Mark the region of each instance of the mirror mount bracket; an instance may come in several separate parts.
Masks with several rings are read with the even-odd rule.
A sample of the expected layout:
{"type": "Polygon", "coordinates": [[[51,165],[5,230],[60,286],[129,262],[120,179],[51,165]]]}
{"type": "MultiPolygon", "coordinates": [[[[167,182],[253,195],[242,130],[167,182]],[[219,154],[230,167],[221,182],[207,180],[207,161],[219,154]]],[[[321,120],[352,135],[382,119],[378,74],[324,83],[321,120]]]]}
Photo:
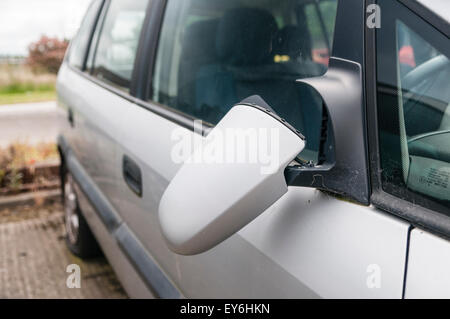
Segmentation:
{"type": "Polygon", "coordinates": [[[366,135],[366,122],[364,109],[362,68],[360,64],[352,61],[332,57],[326,74],[322,77],[303,79],[296,81],[312,88],[322,97],[325,108],[324,112],[330,118],[326,120],[328,126],[325,147],[321,147],[319,159],[324,158],[315,166],[288,166],[285,171],[285,176],[288,186],[296,186],[317,188],[344,196],[364,205],[369,205],[369,176],[366,135]]]}

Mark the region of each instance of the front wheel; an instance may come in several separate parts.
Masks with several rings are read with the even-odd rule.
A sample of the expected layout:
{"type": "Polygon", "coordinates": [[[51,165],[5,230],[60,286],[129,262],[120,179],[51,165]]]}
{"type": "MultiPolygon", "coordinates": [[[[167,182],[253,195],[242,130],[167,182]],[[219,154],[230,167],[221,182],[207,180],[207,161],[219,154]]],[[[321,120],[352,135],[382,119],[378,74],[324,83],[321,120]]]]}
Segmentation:
{"type": "Polygon", "coordinates": [[[66,244],[71,252],[81,258],[88,258],[97,256],[101,254],[101,250],[84,217],[79,206],[73,178],[70,173],[66,171],[63,177],[63,188],[64,210],[64,214],[66,233],[66,244]]]}

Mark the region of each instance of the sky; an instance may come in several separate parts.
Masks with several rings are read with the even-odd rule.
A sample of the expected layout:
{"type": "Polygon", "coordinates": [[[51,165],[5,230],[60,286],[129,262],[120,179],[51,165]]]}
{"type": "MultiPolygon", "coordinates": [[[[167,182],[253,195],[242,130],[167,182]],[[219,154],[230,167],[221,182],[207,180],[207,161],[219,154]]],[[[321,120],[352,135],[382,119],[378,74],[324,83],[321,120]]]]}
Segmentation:
{"type": "Polygon", "coordinates": [[[0,0],[0,55],[26,55],[28,45],[32,42],[36,41],[43,35],[54,37],[70,39],[77,30],[87,8],[91,0],[0,0]]]}

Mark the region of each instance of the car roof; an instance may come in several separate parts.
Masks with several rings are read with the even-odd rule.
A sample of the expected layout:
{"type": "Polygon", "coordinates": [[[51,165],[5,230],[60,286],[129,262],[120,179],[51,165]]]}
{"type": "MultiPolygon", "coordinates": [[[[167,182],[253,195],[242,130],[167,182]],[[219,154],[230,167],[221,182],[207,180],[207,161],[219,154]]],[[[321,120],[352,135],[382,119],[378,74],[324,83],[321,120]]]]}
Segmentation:
{"type": "Polygon", "coordinates": [[[450,23],[450,1],[448,0],[415,0],[432,11],[443,19],[449,23],[450,23]]]}

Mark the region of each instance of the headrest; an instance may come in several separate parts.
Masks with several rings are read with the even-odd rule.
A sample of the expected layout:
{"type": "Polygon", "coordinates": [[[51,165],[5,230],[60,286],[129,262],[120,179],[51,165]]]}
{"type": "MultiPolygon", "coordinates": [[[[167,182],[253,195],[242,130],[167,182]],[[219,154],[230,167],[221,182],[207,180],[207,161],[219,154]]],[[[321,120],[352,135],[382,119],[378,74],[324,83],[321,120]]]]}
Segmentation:
{"type": "Polygon", "coordinates": [[[272,55],[272,40],[277,30],[277,25],[273,16],[265,10],[253,8],[238,8],[229,11],[223,16],[219,23],[216,41],[216,49],[218,57],[226,63],[233,65],[258,65],[268,63],[272,55]]]}
{"type": "Polygon", "coordinates": [[[212,58],[216,56],[215,46],[216,36],[218,24],[218,20],[208,20],[202,21],[195,22],[189,25],[186,29],[183,36],[183,59],[203,59],[206,57],[212,58]]]}
{"type": "Polygon", "coordinates": [[[298,26],[289,25],[281,29],[277,34],[274,41],[274,53],[281,55],[287,55],[294,59],[301,58],[304,60],[310,60],[312,47],[311,46],[311,41],[309,32],[298,26]]]}

